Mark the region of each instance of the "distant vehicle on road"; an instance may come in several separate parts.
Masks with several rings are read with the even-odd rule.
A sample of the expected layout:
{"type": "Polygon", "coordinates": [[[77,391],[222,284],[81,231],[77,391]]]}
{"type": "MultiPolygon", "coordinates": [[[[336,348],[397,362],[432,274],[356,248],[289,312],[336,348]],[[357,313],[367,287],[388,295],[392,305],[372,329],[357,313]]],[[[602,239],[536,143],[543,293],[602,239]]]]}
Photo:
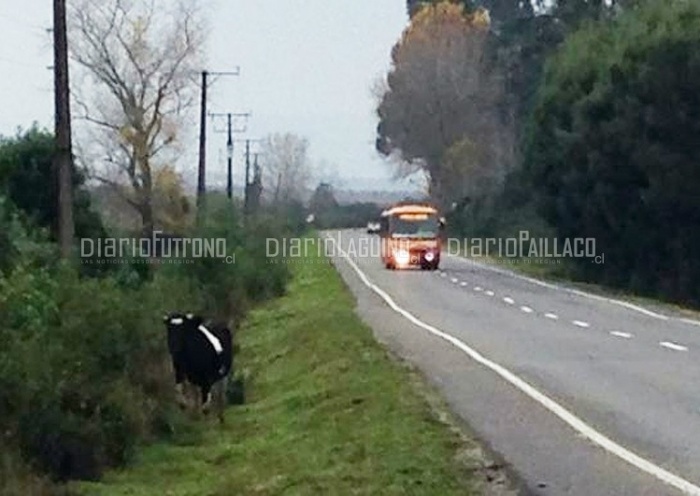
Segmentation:
{"type": "Polygon", "coordinates": [[[381,216],[380,225],[381,247],[381,259],[387,269],[396,269],[414,267],[419,267],[425,270],[435,270],[439,267],[442,242],[441,238],[445,222],[436,207],[430,204],[422,203],[399,203],[384,211],[381,216]]]}
{"type": "Polygon", "coordinates": [[[380,228],[381,227],[379,222],[375,222],[371,221],[367,223],[367,233],[370,234],[376,234],[379,232],[380,228]]]}

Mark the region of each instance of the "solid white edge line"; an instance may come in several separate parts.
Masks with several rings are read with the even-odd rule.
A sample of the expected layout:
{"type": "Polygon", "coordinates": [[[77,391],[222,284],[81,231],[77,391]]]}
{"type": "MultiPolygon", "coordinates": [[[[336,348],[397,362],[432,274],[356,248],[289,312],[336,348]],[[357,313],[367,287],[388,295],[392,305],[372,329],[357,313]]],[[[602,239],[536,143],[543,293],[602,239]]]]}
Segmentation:
{"type": "MultiPolygon", "coordinates": [[[[448,256],[455,258],[465,263],[472,265],[504,275],[527,281],[533,284],[550,289],[564,291],[576,295],[621,306],[660,320],[670,320],[668,316],[654,312],[645,308],[626,301],[605,297],[566,287],[550,283],[502,269],[500,269],[462,257],[448,254],[448,256]]],[[[697,322],[700,327],[700,321],[692,321],[692,319],[677,319],[686,323],[697,322]]]]}
{"type": "Polygon", "coordinates": [[[688,348],[682,345],[677,344],[672,342],[665,341],[658,343],[663,347],[667,347],[665,348],[671,349],[675,351],[688,351],[688,348]]]}
{"type": "Polygon", "coordinates": [[[691,319],[689,318],[680,318],[679,320],[684,323],[696,326],[700,326],[700,321],[691,319]]]}
{"type": "Polygon", "coordinates": [[[475,361],[490,369],[528,396],[554,414],[579,433],[604,449],[635,467],[678,489],[683,493],[695,496],[700,496],[700,487],[645,459],[610,439],[587,424],[584,421],[507,369],[485,357],[459,339],[432,326],[420,320],[409,312],[398,306],[390,296],[380,288],[371,282],[364,273],[342,249],[338,246],[338,252],[348,263],[365,285],[381,297],[390,308],[417,326],[446,341],[462,351],[475,361]]]}

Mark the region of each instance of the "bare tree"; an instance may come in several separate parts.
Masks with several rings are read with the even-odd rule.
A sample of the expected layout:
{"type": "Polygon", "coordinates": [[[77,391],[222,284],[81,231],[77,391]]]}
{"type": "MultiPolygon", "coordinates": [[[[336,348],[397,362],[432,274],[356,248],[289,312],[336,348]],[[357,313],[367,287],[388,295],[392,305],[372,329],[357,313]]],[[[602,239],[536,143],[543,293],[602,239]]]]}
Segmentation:
{"type": "Polygon", "coordinates": [[[379,118],[377,148],[381,153],[400,159],[399,175],[409,175],[422,168],[429,175],[431,195],[439,201],[448,202],[461,194],[461,188],[474,171],[479,171],[480,181],[488,173],[502,178],[508,165],[512,142],[502,104],[502,80],[492,64],[485,59],[489,20],[487,11],[478,11],[468,15],[459,4],[441,2],[425,7],[416,13],[402,38],[392,51],[393,67],[387,78],[378,110],[379,118]]]}
{"type": "Polygon", "coordinates": [[[261,146],[264,169],[265,182],[270,185],[267,189],[267,200],[274,205],[286,204],[292,201],[302,201],[306,195],[312,175],[308,155],[308,141],[293,134],[287,133],[271,135],[264,139],[261,146]]]}
{"type": "Polygon", "coordinates": [[[84,83],[74,95],[83,118],[88,124],[84,159],[91,164],[90,171],[93,178],[115,187],[115,191],[126,191],[121,186],[128,184],[126,200],[141,215],[143,234],[150,236],[154,227],[153,199],[154,175],[158,167],[175,162],[178,154],[177,142],[188,108],[195,102],[197,89],[195,75],[200,66],[205,33],[194,0],[174,0],[166,2],[151,0],[83,0],[75,3],[70,12],[71,57],[84,71],[84,83]]]}

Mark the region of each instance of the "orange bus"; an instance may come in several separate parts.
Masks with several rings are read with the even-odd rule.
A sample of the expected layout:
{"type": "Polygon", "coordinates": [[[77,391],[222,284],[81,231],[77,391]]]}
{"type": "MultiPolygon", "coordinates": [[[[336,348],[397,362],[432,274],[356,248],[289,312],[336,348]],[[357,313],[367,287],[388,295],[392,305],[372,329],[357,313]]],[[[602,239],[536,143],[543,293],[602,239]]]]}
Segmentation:
{"type": "Polygon", "coordinates": [[[421,203],[399,203],[387,209],[381,214],[380,223],[381,251],[381,260],[387,269],[395,269],[413,267],[418,267],[425,270],[435,270],[439,267],[442,241],[441,240],[445,220],[439,215],[437,208],[429,204],[421,203]]]}

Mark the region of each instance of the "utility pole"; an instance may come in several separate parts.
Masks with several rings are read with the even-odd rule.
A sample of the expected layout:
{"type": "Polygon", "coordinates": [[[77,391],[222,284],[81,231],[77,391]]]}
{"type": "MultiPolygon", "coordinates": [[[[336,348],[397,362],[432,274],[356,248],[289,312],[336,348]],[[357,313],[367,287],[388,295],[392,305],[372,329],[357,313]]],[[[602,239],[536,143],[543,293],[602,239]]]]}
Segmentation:
{"type": "Polygon", "coordinates": [[[206,185],[206,118],[207,112],[206,108],[207,100],[207,85],[208,73],[205,69],[201,74],[202,79],[201,84],[200,123],[199,154],[198,174],[197,197],[197,223],[200,224],[203,219],[204,199],[206,185]]]}
{"type": "MultiPolygon", "coordinates": [[[[233,180],[232,175],[233,167],[234,143],[233,134],[245,132],[248,128],[245,126],[238,128],[234,127],[233,122],[234,118],[248,118],[251,114],[250,112],[244,113],[232,113],[213,113],[209,114],[212,118],[221,117],[227,117],[227,128],[226,130],[227,136],[227,195],[229,200],[232,200],[233,192],[233,180]]],[[[218,132],[222,131],[214,130],[218,132]]]]}
{"type": "Polygon", "coordinates": [[[249,206],[249,194],[250,190],[249,186],[250,166],[250,141],[249,138],[246,142],[246,161],[245,178],[244,201],[244,212],[248,214],[249,206]]]}
{"type": "Polygon", "coordinates": [[[252,212],[256,212],[259,210],[261,202],[262,184],[262,172],[261,168],[258,163],[258,158],[259,154],[256,153],[254,156],[255,157],[254,164],[254,177],[251,186],[252,191],[251,195],[250,204],[250,209],[252,212]]]}
{"type": "Polygon", "coordinates": [[[250,181],[249,182],[250,170],[250,140],[246,140],[246,162],[245,179],[246,185],[248,185],[250,181]]]}
{"type": "Polygon", "coordinates": [[[245,139],[246,147],[246,154],[245,186],[244,209],[245,214],[250,212],[252,206],[251,201],[251,168],[250,153],[251,155],[250,146],[251,142],[259,142],[263,140],[257,139],[245,139]]]}
{"type": "Polygon", "coordinates": [[[206,185],[206,127],[207,105],[207,88],[209,75],[218,76],[238,76],[241,70],[237,67],[234,72],[211,72],[204,70],[201,74],[202,79],[201,84],[201,101],[199,151],[197,198],[197,221],[199,225],[204,218],[206,185]]]}
{"type": "Polygon", "coordinates": [[[53,31],[54,39],[54,74],[55,108],[55,131],[56,149],[54,153],[54,171],[58,193],[58,235],[61,255],[66,260],[71,256],[74,238],[74,233],[72,179],[72,145],[70,111],[70,103],[66,15],[66,7],[65,0],[54,0],[53,5],[54,27],[53,31]]]}
{"type": "Polygon", "coordinates": [[[227,117],[227,150],[228,154],[227,159],[227,196],[230,202],[232,199],[232,187],[233,189],[232,172],[233,147],[232,128],[232,115],[229,113],[227,117]]]}

